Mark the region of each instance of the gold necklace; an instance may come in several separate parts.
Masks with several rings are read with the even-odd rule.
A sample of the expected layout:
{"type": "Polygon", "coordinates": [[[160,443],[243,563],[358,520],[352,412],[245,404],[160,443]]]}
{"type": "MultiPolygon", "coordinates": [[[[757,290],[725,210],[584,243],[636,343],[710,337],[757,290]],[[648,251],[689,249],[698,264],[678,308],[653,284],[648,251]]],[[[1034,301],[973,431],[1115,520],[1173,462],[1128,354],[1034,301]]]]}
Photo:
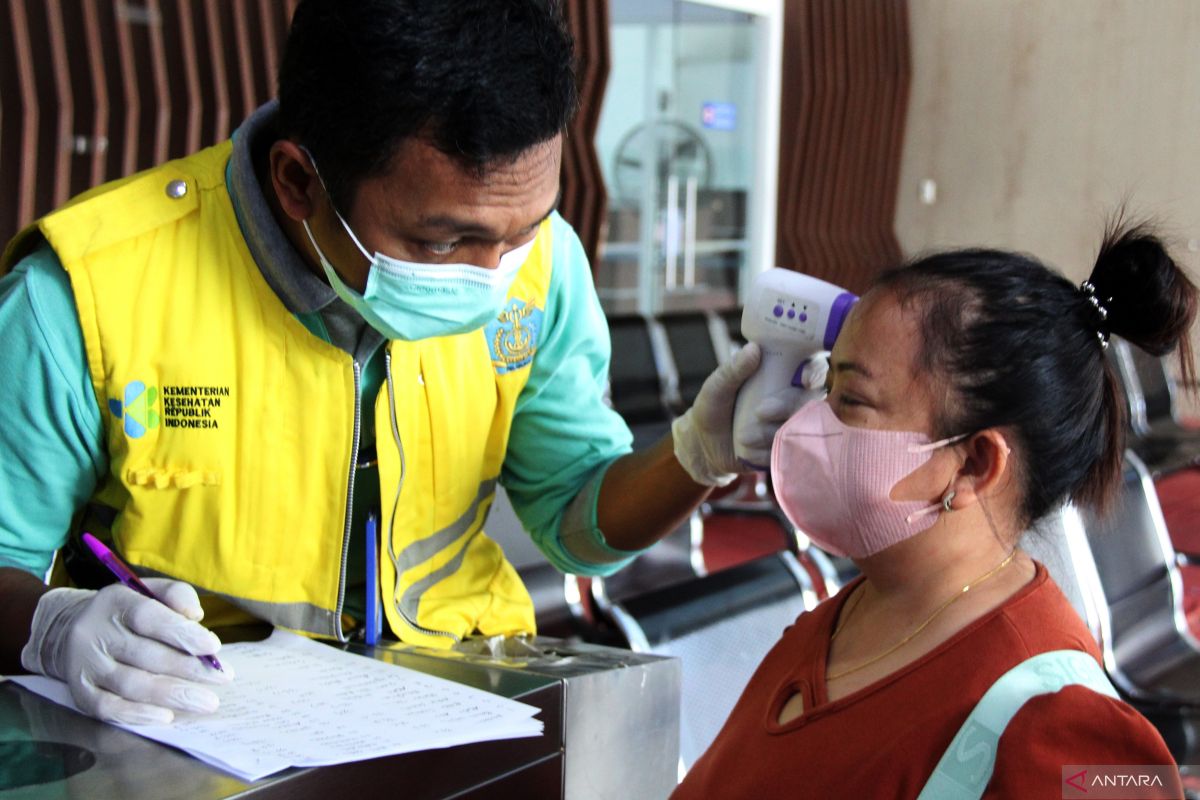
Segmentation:
{"type": "MultiPolygon", "coordinates": [[[[878,655],[855,666],[835,674],[826,674],[826,681],[832,681],[861,670],[879,661],[905,645],[925,629],[938,615],[968,592],[971,588],[985,582],[1010,563],[1015,556],[1015,550],[1000,563],[982,575],[964,585],[961,589],[943,603],[911,632],[897,643],[878,655]]],[[[856,597],[854,603],[831,635],[830,642],[833,642],[849,620],[865,591],[865,587],[856,597]]]]}

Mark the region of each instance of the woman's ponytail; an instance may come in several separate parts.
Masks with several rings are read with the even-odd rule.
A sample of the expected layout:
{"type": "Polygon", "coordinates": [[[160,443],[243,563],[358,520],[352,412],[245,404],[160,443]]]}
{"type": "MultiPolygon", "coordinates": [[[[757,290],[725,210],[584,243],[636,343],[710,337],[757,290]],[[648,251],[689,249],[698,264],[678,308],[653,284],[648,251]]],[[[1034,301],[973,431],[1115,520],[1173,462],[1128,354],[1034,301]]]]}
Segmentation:
{"type": "Polygon", "coordinates": [[[1097,327],[1102,333],[1120,336],[1155,356],[1163,356],[1178,347],[1185,381],[1191,384],[1194,380],[1190,331],[1197,309],[1197,289],[1172,258],[1159,238],[1144,224],[1129,226],[1118,219],[1107,231],[1091,275],[1084,285],[1084,293],[1092,292],[1096,303],[1105,312],[1097,327]]]}
{"type": "MultiPolygon", "coordinates": [[[[1117,335],[1155,356],[1163,356],[1178,348],[1185,383],[1194,383],[1190,330],[1197,310],[1197,290],[1148,225],[1125,225],[1119,216],[1106,231],[1092,274],[1081,287],[1084,302],[1090,306],[1101,340],[1107,342],[1108,335],[1117,335]]],[[[1105,431],[1103,450],[1072,498],[1103,510],[1115,493],[1121,469],[1126,425],[1126,412],[1119,380],[1111,363],[1106,358],[1103,367],[1102,425],[1105,431]]]]}

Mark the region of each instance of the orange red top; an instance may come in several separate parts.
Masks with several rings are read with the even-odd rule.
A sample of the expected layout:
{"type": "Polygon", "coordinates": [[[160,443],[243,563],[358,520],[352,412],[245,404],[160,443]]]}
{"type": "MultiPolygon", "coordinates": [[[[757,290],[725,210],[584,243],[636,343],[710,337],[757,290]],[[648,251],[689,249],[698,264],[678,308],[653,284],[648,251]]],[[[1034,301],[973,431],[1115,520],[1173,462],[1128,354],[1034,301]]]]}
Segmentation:
{"type": "MultiPolygon", "coordinates": [[[[1040,563],[1033,579],[1010,599],[915,662],[884,679],[836,701],[828,701],[824,678],[830,635],[839,610],[857,580],[788,627],[754,675],[717,738],[672,796],[677,800],[728,798],[916,798],[970,711],[996,679],[1028,657],[1053,650],[1078,649],[1099,658],[1099,652],[1082,621],[1040,563]],[[776,721],[785,702],[795,692],[803,694],[805,714],[783,726],[776,721]]],[[[1157,730],[1132,707],[1082,687],[1070,686],[1056,694],[1037,697],[1025,704],[1012,720],[1000,741],[994,773],[984,797],[1062,800],[1063,765],[1143,765],[1175,763],[1157,730]]]]}

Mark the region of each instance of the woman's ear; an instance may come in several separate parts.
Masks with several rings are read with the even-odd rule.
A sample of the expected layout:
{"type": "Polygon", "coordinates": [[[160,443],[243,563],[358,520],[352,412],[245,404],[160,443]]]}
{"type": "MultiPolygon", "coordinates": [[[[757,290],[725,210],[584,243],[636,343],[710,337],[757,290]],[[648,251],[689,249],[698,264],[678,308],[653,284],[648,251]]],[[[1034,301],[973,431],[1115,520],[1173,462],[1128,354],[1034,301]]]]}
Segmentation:
{"type": "Polygon", "coordinates": [[[280,206],[286,215],[297,222],[308,219],[315,209],[315,201],[318,182],[314,168],[304,149],[298,143],[285,139],[280,139],[273,143],[269,151],[268,162],[269,177],[280,206]]]}
{"type": "Polygon", "coordinates": [[[954,493],[950,503],[950,510],[965,508],[981,499],[990,499],[1007,489],[1012,479],[1009,460],[1011,450],[1003,433],[996,429],[988,429],[970,437],[957,446],[964,455],[964,460],[949,488],[954,493]]]}

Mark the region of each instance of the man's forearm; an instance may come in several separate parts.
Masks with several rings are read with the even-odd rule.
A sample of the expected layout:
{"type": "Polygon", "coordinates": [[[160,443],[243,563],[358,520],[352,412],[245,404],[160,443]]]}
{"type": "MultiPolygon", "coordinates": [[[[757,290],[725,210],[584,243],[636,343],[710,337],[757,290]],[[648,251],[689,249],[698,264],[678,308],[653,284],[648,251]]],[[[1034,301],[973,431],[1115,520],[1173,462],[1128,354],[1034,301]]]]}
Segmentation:
{"type": "Polygon", "coordinates": [[[679,463],[674,454],[672,436],[668,434],[653,446],[624,456],[610,466],[601,485],[597,506],[597,522],[607,544],[619,550],[634,551],[647,547],[677,528],[712,489],[695,483],[679,463]]]}
{"type": "Polygon", "coordinates": [[[15,674],[25,672],[20,662],[20,653],[29,638],[31,625],[38,601],[49,588],[39,579],[27,572],[16,568],[0,567],[0,674],[15,674]]]}

